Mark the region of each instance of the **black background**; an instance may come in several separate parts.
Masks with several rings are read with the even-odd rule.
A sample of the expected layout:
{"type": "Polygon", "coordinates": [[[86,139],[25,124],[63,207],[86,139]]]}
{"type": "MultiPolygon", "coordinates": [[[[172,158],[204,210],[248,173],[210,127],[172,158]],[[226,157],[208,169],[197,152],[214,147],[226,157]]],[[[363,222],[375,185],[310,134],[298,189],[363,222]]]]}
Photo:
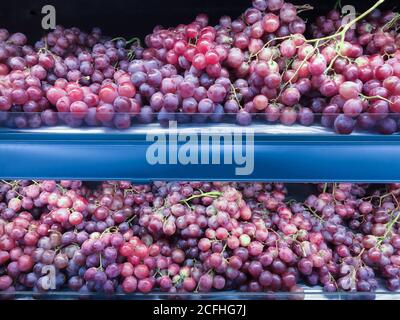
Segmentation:
{"type": "Polygon", "coordinates": [[[217,320],[222,319],[226,320],[247,319],[263,320],[276,319],[300,319],[304,318],[309,320],[330,318],[342,320],[353,316],[356,319],[368,319],[376,315],[378,319],[383,317],[382,310],[395,310],[398,303],[397,301],[359,301],[272,301],[268,300],[262,301],[223,301],[218,303],[246,304],[247,312],[246,317],[229,316],[225,315],[221,316],[214,315],[202,316],[193,315],[182,318],[175,316],[153,316],[154,307],[161,304],[169,306],[194,306],[198,304],[204,305],[214,303],[207,301],[151,301],[147,300],[141,301],[58,301],[0,301],[0,307],[3,315],[8,311],[13,315],[17,315],[26,319],[33,319],[33,315],[42,319],[59,319],[63,317],[69,319],[91,319],[123,320],[134,319],[142,320],[146,319],[157,320],[175,320],[179,319],[186,320],[192,319],[207,320],[217,320]]]}
{"type": "MultiPolygon", "coordinates": [[[[56,9],[57,23],[68,27],[75,26],[87,31],[96,26],[100,27],[104,33],[113,37],[122,36],[129,38],[136,36],[143,38],[146,34],[150,33],[155,25],[160,24],[164,26],[174,26],[180,23],[190,23],[198,13],[205,12],[211,17],[211,21],[214,25],[220,16],[225,14],[236,17],[251,5],[251,0],[58,0],[0,0],[0,28],[6,28],[13,32],[22,32],[28,35],[31,42],[36,40],[45,32],[41,28],[41,20],[43,16],[41,12],[42,7],[47,4],[54,5],[56,9]]],[[[311,4],[315,10],[301,13],[301,17],[310,19],[314,16],[327,12],[334,7],[336,0],[287,0],[295,4],[311,4]]],[[[374,4],[375,0],[341,0],[342,5],[350,4],[355,6],[358,12],[362,12],[374,4]]],[[[380,8],[392,9],[400,5],[398,0],[386,0],[380,8]]]]}

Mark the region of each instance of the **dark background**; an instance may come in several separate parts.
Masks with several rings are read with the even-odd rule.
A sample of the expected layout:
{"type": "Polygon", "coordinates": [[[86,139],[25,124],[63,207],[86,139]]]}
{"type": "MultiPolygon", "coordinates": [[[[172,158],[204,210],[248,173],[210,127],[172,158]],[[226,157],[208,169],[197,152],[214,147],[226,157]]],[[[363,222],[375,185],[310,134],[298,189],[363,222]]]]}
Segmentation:
{"type": "MultiPolygon", "coordinates": [[[[105,34],[113,37],[122,36],[129,38],[136,36],[143,38],[146,34],[150,33],[155,25],[160,24],[164,26],[174,26],[180,23],[190,23],[198,13],[205,12],[211,17],[211,21],[214,25],[220,16],[226,14],[235,18],[251,5],[251,0],[58,0],[0,0],[0,28],[6,28],[13,32],[22,32],[28,35],[31,42],[36,40],[45,32],[41,28],[41,8],[46,4],[55,5],[56,11],[57,23],[69,27],[76,26],[86,31],[90,31],[92,27],[97,26],[101,28],[105,34]]],[[[315,10],[301,13],[301,17],[311,19],[317,15],[327,12],[334,7],[336,0],[289,0],[295,4],[311,4],[315,10]]],[[[359,13],[375,4],[375,0],[341,0],[342,5],[350,4],[354,5],[359,13]]],[[[392,9],[400,6],[399,0],[387,0],[380,8],[392,9]]]]}

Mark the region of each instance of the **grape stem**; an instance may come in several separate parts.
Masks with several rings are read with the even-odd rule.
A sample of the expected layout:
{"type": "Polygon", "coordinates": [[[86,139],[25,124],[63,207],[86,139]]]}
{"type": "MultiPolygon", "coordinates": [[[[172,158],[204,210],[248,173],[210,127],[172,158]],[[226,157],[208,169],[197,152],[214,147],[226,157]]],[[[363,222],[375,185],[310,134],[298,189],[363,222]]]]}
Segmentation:
{"type": "Polygon", "coordinates": [[[305,249],[304,246],[303,242],[298,241],[297,239],[293,239],[294,242],[298,243],[299,247],[300,246],[303,256],[303,257],[307,257],[307,254],[305,249]]]}
{"type": "Polygon", "coordinates": [[[57,230],[53,230],[51,229],[46,232],[51,233],[55,233],[60,235],[61,237],[62,235],[63,234],[59,231],[57,230]]]}
{"type": "Polygon", "coordinates": [[[363,248],[360,252],[358,256],[356,257],[359,258],[360,258],[365,251],[365,248],[363,248]]]}
{"type": "Polygon", "coordinates": [[[66,193],[66,189],[63,189],[65,188],[60,185],[60,184],[56,184],[56,185],[60,190],[62,194],[65,194],[66,193]]]}
{"type": "Polygon", "coordinates": [[[12,192],[13,191],[17,194],[17,198],[23,198],[23,195],[22,195],[18,192],[16,190],[17,187],[20,181],[21,180],[17,180],[13,181],[13,183],[8,182],[4,180],[2,180],[0,181],[8,185],[12,188],[12,192]]]}
{"type": "MultiPolygon", "coordinates": [[[[284,203],[288,206],[292,206],[291,205],[297,202],[296,201],[295,199],[291,199],[286,202],[284,203]]],[[[267,209],[266,211],[268,211],[267,209]]]]}
{"type": "Polygon", "coordinates": [[[106,229],[101,233],[100,238],[101,238],[106,234],[110,233],[114,233],[118,232],[119,228],[115,226],[111,226],[113,227],[110,227],[106,229]]]}
{"type": "Polygon", "coordinates": [[[133,188],[129,188],[131,189],[126,189],[124,190],[124,194],[125,196],[129,194],[138,194],[138,192],[133,188]]]}
{"type": "Polygon", "coordinates": [[[12,187],[13,189],[15,186],[15,185],[5,180],[1,180],[2,183],[3,181],[3,183],[8,185],[12,187]]]}
{"type": "Polygon", "coordinates": [[[163,274],[159,268],[158,267],[155,271],[154,276],[153,274],[153,278],[156,279],[157,276],[161,276],[159,277],[163,276],[163,274]]]}
{"type": "Polygon", "coordinates": [[[311,214],[320,220],[320,221],[325,222],[325,220],[316,213],[317,212],[313,210],[309,205],[305,204],[304,204],[310,212],[311,213],[313,213],[311,214]]]}
{"type": "Polygon", "coordinates": [[[126,223],[130,224],[136,217],[136,215],[133,215],[133,216],[126,220],[126,223]]]}
{"type": "Polygon", "coordinates": [[[342,8],[341,0],[337,0],[334,6],[334,9],[341,8],[342,8]]]}
{"type": "Polygon", "coordinates": [[[379,247],[382,243],[388,236],[392,231],[393,226],[397,223],[400,217],[400,212],[398,212],[397,216],[387,225],[385,234],[381,237],[379,241],[378,241],[376,246],[379,247]]]}
{"type": "Polygon", "coordinates": [[[111,41],[115,41],[122,40],[126,41],[127,40],[123,37],[118,37],[111,39],[111,41]]]}
{"type": "Polygon", "coordinates": [[[46,53],[52,56],[55,61],[60,61],[61,58],[58,56],[54,54],[48,49],[47,40],[47,38],[45,38],[45,47],[39,49],[37,53],[40,54],[44,54],[46,53]]]}
{"type": "Polygon", "coordinates": [[[385,24],[382,28],[382,31],[386,31],[394,27],[400,18],[400,13],[395,13],[392,19],[385,24]]]}
{"type": "Polygon", "coordinates": [[[271,43],[275,41],[282,40],[290,39],[294,36],[290,35],[289,36],[277,37],[266,42],[261,49],[254,54],[250,55],[249,60],[250,61],[253,57],[257,57],[262,51],[263,50],[271,43]]]}
{"type": "Polygon", "coordinates": [[[191,197],[184,199],[179,202],[183,203],[186,203],[192,200],[197,198],[208,197],[217,198],[222,195],[222,193],[217,191],[213,191],[211,192],[203,193],[203,192],[197,195],[192,195],[191,197]]]}
{"type": "Polygon", "coordinates": [[[118,37],[111,39],[111,41],[115,42],[113,41],[124,40],[126,42],[125,45],[128,45],[132,43],[137,42],[137,43],[140,47],[141,43],[140,38],[136,37],[134,37],[129,40],[127,40],[123,37],[118,37]]]}
{"type": "Polygon", "coordinates": [[[391,104],[393,103],[389,100],[379,95],[370,96],[366,96],[360,93],[360,97],[361,97],[368,100],[374,99],[378,99],[388,102],[390,104],[391,104]]]}
{"type": "Polygon", "coordinates": [[[141,42],[139,38],[137,37],[133,37],[133,38],[127,41],[126,44],[126,45],[135,43],[136,42],[140,47],[141,43],[141,42]]]}
{"type": "Polygon", "coordinates": [[[300,13],[305,11],[309,11],[314,9],[314,7],[309,4],[304,4],[306,5],[301,5],[295,6],[297,10],[297,13],[300,13]]]}
{"type": "Polygon", "coordinates": [[[242,109],[242,107],[238,98],[236,91],[236,89],[232,83],[230,83],[231,86],[231,90],[234,97],[240,108],[242,109]]]}
{"type": "Polygon", "coordinates": [[[333,57],[325,72],[326,75],[329,71],[330,70],[332,69],[334,63],[337,59],[339,56],[339,54],[336,54],[335,57],[333,57]]]}
{"type": "MultiPolygon", "coordinates": [[[[315,46],[305,57],[302,61],[299,66],[294,73],[290,79],[282,86],[281,91],[282,92],[286,87],[287,86],[292,83],[293,80],[297,75],[300,70],[307,61],[314,53],[317,48],[317,46],[315,46]]],[[[278,98],[280,95],[279,93],[278,98]]]]}
{"type": "MultiPolygon", "coordinates": [[[[377,195],[373,195],[366,197],[365,197],[361,199],[366,201],[370,200],[375,199],[380,199],[380,201],[385,198],[389,196],[393,196],[394,197],[393,193],[391,192],[384,194],[381,196],[377,195]]],[[[380,207],[381,203],[381,201],[379,205],[380,207]]],[[[382,190],[381,192],[383,192],[382,190]]]]}
{"type": "Polygon", "coordinates": [[[103,265],[102,259],[102,255],[100,252],[99,258],[100,262],[99,260],[99,268],[98,266],[97,270],[102,271],[104,270],[103,265]]]}

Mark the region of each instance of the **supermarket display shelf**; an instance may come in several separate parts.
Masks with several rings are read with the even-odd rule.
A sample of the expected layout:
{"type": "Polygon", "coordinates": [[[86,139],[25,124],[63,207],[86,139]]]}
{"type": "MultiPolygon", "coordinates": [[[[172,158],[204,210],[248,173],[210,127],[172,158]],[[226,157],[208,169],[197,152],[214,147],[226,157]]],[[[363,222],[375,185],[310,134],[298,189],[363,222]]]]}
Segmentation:
{"type": "Polygon", "coordinates": [[[258,123],[246,128],[221,124],[205,125],[187,125],[172,129],[164,128],[158,124],[139,125],[127,130],[119,131],[106,128],[77,128],[61,127],[20,130],[1,128],[0,133],[0,177],[4,179],[21,179],[25,178],[50,179],[115,180],[132,180],[138,183],[157,180],[214,180],[305,182],[330,182],[334,181],[373,182],[383,183],[400,181],[400,162],[395,160],[400,158],[400,135],[385,136],[367,133],[354,133],[350,135],[338,135],[319,127],[308,128],[301,126],[266,125],[258,123]],[[169,142],[166,146],[166,155],[165,159],[154,152],[155,141],[162,142],[162,138],[169,142]],[[217,138],[218,143],[201,143],[204,136],[217,138]],[[190,149],[184,152],[183,145],[190,149]],[[172,142],[178,140],[176,147],[172,142]],[[194,158],[188,159],[188,154],[194,158]]]}

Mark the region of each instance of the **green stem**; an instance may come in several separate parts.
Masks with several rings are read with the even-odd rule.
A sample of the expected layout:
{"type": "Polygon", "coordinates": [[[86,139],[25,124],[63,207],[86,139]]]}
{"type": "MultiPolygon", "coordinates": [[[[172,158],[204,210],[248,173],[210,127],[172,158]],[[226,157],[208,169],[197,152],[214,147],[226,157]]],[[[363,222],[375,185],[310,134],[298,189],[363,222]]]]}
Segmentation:
{"type": "Polygon", "coordinates": [[[100,253],[99,257],[100,263],[98,269],[98,270],[103,271],[104,270],[102,260],[102,254],[100,253]]]}
{"type": "Polygon", "coordinates": [[[314,216],[320,220],[321,222],[325,222],[325,220],[321,217],[309,206],[305,204],[305,205],[307,208],[312,214],[314,216]]]}
{"type": "Polygon", "coordinates": [[[194,195],[188,198],[182,200],[179,202],[185,203],[197,198],[208,197],[217,198],[223,194],[221,192],[213,191],[211,192],[203,193],[196,195],[194,195]]]}
{"type": "Polygon", "coordinates": [[[140,39],[137,37],[135,37],[131,39],[126,42],[127,45],[132,43],[135,42],[137,42],[140,46],[141,42],[140,39]]]}
{"type": "Polygon", "coordinates": [[[125,40],[126,42],[126,39],[122,37],[117,37],[110,40],[112,41],[125,40]]]}
{"type": "Polygon", "coordinates": [[[5,180],[1,180],[1,182],[10,186],[13,188],[15,186],[13,184],[5,180]]]}
{"type": "Polygon", "coordinates": [[[295,6],[297,10],[297,13],[300,13],[305,11],[309,11],[314,9],[314,7],[309,4],[304,4],[306,5],[301,5],[295,6]]]}
{"type": "Polygon", "coordinates": [[[360,93],[360,97],[361,97],[368,100],[374,99],[378,99],[388,102],[389,104],[393,103],[391,101],[379,95],[370,96],[366,96],[360,93]]]}
{"type": "Polygon", "coordinates": [[[400,18],[400,14],[399,13],[395,13],[392,19],[385,24],[382,28],[382,31],[387,31],[394,27],[400,18]]]}
{"type": "Polygon", "coordinates": [[[238,104],[240,109],[242,109],[242,107],[240,103],[239,99],[236,92],[236,89],[232,83],[230,83],[232,93],[235,99],[238,104]]]}
{"type": "Polygon", "coordinates": [[[293,80],[297,75],[300,70],[307,61],[314,53],[317,48],[317,46],[315,46],[305,57],[302,61],[299,66],[295,71],[291,78],[284,84],[281,90],[281,92],[284,90],[287,85],[291,84],[293,80]]]}
{"type": "Polygon", "coordinates": [[[111,226],[113,227],[110,227],[106,229],[101,233],[100,238],[102,238],[105,234],[110,233],[114,233],[118,232],[119,228],[115,226],[111,226]]]}
{"type": "Polygon", "coordinates": [[[263,50],[271,43],[275,41],[282,40],[284,40],[289,39],[293,37],[293,35],[288,35],[290,36],[277,37],[273,39],[272,39],[265,43],[261,49],[254,54],[250,55],[249,59],[250,61],[253,57],[257,57],[262,51],[263,50]]]}
{"type": "Polygon", "coordinates": [[[392,232],[392,227],[393,229],[394,224],[396,224],[400,217],[400,212],[398,212],[397,216],[387,225],[387,229],[385,233],[382,237],[377,243],[377,247],[379,247],[384,240],[385,239],[387,238],[390,232],[392,232]]]}
{"type": "Polygon", "coordinates": [[[136,215],[134,215],[125,221],[128,223],[129,225],[136,217],[136,215]]]}

